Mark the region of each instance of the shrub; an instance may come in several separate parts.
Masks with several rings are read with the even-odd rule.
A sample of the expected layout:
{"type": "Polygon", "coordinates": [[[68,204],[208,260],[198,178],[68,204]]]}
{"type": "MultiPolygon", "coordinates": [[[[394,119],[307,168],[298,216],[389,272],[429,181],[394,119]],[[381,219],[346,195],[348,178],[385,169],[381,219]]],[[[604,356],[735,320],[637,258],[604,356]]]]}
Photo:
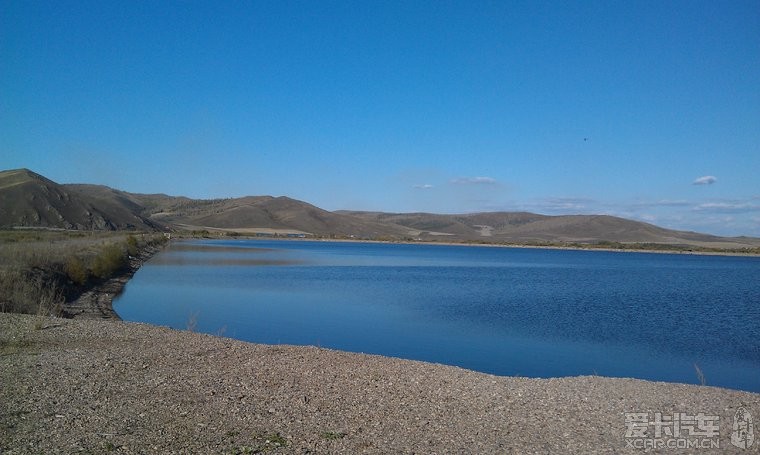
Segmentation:
{"type": "Polygon", "coordinates": [[[54,283],[49,281],[39,271],[25,271],[17,269],[0,269],[0,309],[4,312],[11,312],[44,315],[59,315],[63,301],[60,289],[54,283]]]}
{"type": "Polygon", "coordinates": [[[74,256],[67,259],[67,260],[64,266],[64,271],[70,280],[77,285],[81,286],[88,280],[89,276],[89,272],[80,258],[74,256]]]}
{"type": "Polygon", "coordinates": [[[122,248],[114,244],[110,244],[103,247],[99,254],[93,259],[92,271],[93,275],[101,279],[106,279],[110,277],[116,272],[123,268],[127,265],[127,256],[122,248]]]}
{"type": "Polygon", "coordinates": [[[127,244],[127,250],[128,254],[132,256],[136,256],[137,255],[139,251],[138,246],[138,242],[137,238],[133,235],[129,235],[126,240],[127,244]]]}

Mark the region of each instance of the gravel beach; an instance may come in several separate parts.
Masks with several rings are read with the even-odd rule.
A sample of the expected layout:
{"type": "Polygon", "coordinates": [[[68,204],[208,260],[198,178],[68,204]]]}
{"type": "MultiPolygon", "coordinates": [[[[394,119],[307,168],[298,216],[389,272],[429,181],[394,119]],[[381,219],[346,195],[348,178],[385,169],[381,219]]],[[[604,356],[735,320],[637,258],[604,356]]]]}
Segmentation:
{"type": "MultiPolygon", "coordinates": [[[[0,313],[0,453],[377,453],[644,453],[645,449],[631,448],[626,439],[626,412],[647,413],[651,422],[657,413],[718,416],[719,435],[712,438],[720,448],[693,448],[679,453],[758,453],[758,442],[745,450],[730,444],[734,413],[741,407],[760,419],[760,394],[699,386],[596,377],[537,379],[491,376],[454,367],[309,347],[256,345],[226,338],[114,320],[75,320],[0,313]]],[[[650,424],[647,436],[656,431],[650,424]]]]}

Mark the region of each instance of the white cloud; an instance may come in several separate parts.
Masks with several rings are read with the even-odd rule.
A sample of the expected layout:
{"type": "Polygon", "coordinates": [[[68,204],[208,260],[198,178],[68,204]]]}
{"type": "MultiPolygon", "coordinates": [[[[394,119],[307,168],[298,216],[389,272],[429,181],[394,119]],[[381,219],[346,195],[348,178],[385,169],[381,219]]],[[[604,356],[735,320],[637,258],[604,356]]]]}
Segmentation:
{"type": "Polygon", "coordinates": [[[452,179],[451,183],[455,184],[470,185],[493,185],[497,183],[497,180],[491,177],[478,176],[476,177],[463,177],[452,179]]]}
{"type": "Polygon", "coordinates": [[[416,189],[421,189],[425,190],[426,189],[430,189],[434,188],[434,185],[428,184],[416,184],[412,187],[416,189]]]}
{"type": "Polygon", "coordinates": [[[685,207],[691,205],[691,203],[687,201],[683,200],[673,200],[664,199],[648,204],[645,203],[644,206],[651,206],[672,207],[685,207]]]}
{"type": "Polygon", "coordinates": [[[710,185],[714,184],[717,180],[716,176],[708,175],[706,176],[699,177],[693,181],[693,185],[710,185]]]}

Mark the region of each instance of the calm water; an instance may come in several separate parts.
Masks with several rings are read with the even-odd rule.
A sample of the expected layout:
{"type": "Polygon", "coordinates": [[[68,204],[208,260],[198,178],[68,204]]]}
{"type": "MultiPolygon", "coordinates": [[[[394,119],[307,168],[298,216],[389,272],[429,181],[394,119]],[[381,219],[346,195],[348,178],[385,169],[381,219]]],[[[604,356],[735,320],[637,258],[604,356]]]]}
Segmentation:
{"type": "Polygon", "coordinates": [[[121,318],[185,329],[192,315],[197,315],[197,332],[218,333],[253,342],[311,345],[449,364],[500,375],[553,377],[594,374],[698,384],[695,362],[703,372],[708,384],[760,392],[760,258],[423,245],[407,245],[290,241],[180,241],[154,257],[138,271],[114,306],[121,318]]]}

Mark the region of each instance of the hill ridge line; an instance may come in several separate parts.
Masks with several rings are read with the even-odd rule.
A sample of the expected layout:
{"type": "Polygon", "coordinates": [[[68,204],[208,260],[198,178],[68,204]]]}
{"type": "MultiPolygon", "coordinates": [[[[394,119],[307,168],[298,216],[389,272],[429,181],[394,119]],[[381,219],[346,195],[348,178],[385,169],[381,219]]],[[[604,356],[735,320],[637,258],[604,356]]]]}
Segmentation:
{"type": "Polygon", "coordinates": [[[265,195],[210,199],[197,199],[160,193],[152,194],[132,193],[97,184],[59,184],[26,168],[0,171],[0,228],[27,227],[56,228],[82,230],[146,230],[209,229],[223,233],[257,234],[257,230],[272,230],[259,233],[265,235],[280,231],[296,232],[315,237],[407,241],[434,241],[540,245],[546,244],[613,245],[647,244],[668,245],[679,248],[703,248],[736,250],[760,248],[760,239],[749,237],[723,237],[695,232],[667,229],[648,223],[605,214],[546,215],[522,211],[476,212],[452,214],[440,214],[425,212],[389,212],[346,210],[328,211],[310,203],[285,196],[265,195]]]}

